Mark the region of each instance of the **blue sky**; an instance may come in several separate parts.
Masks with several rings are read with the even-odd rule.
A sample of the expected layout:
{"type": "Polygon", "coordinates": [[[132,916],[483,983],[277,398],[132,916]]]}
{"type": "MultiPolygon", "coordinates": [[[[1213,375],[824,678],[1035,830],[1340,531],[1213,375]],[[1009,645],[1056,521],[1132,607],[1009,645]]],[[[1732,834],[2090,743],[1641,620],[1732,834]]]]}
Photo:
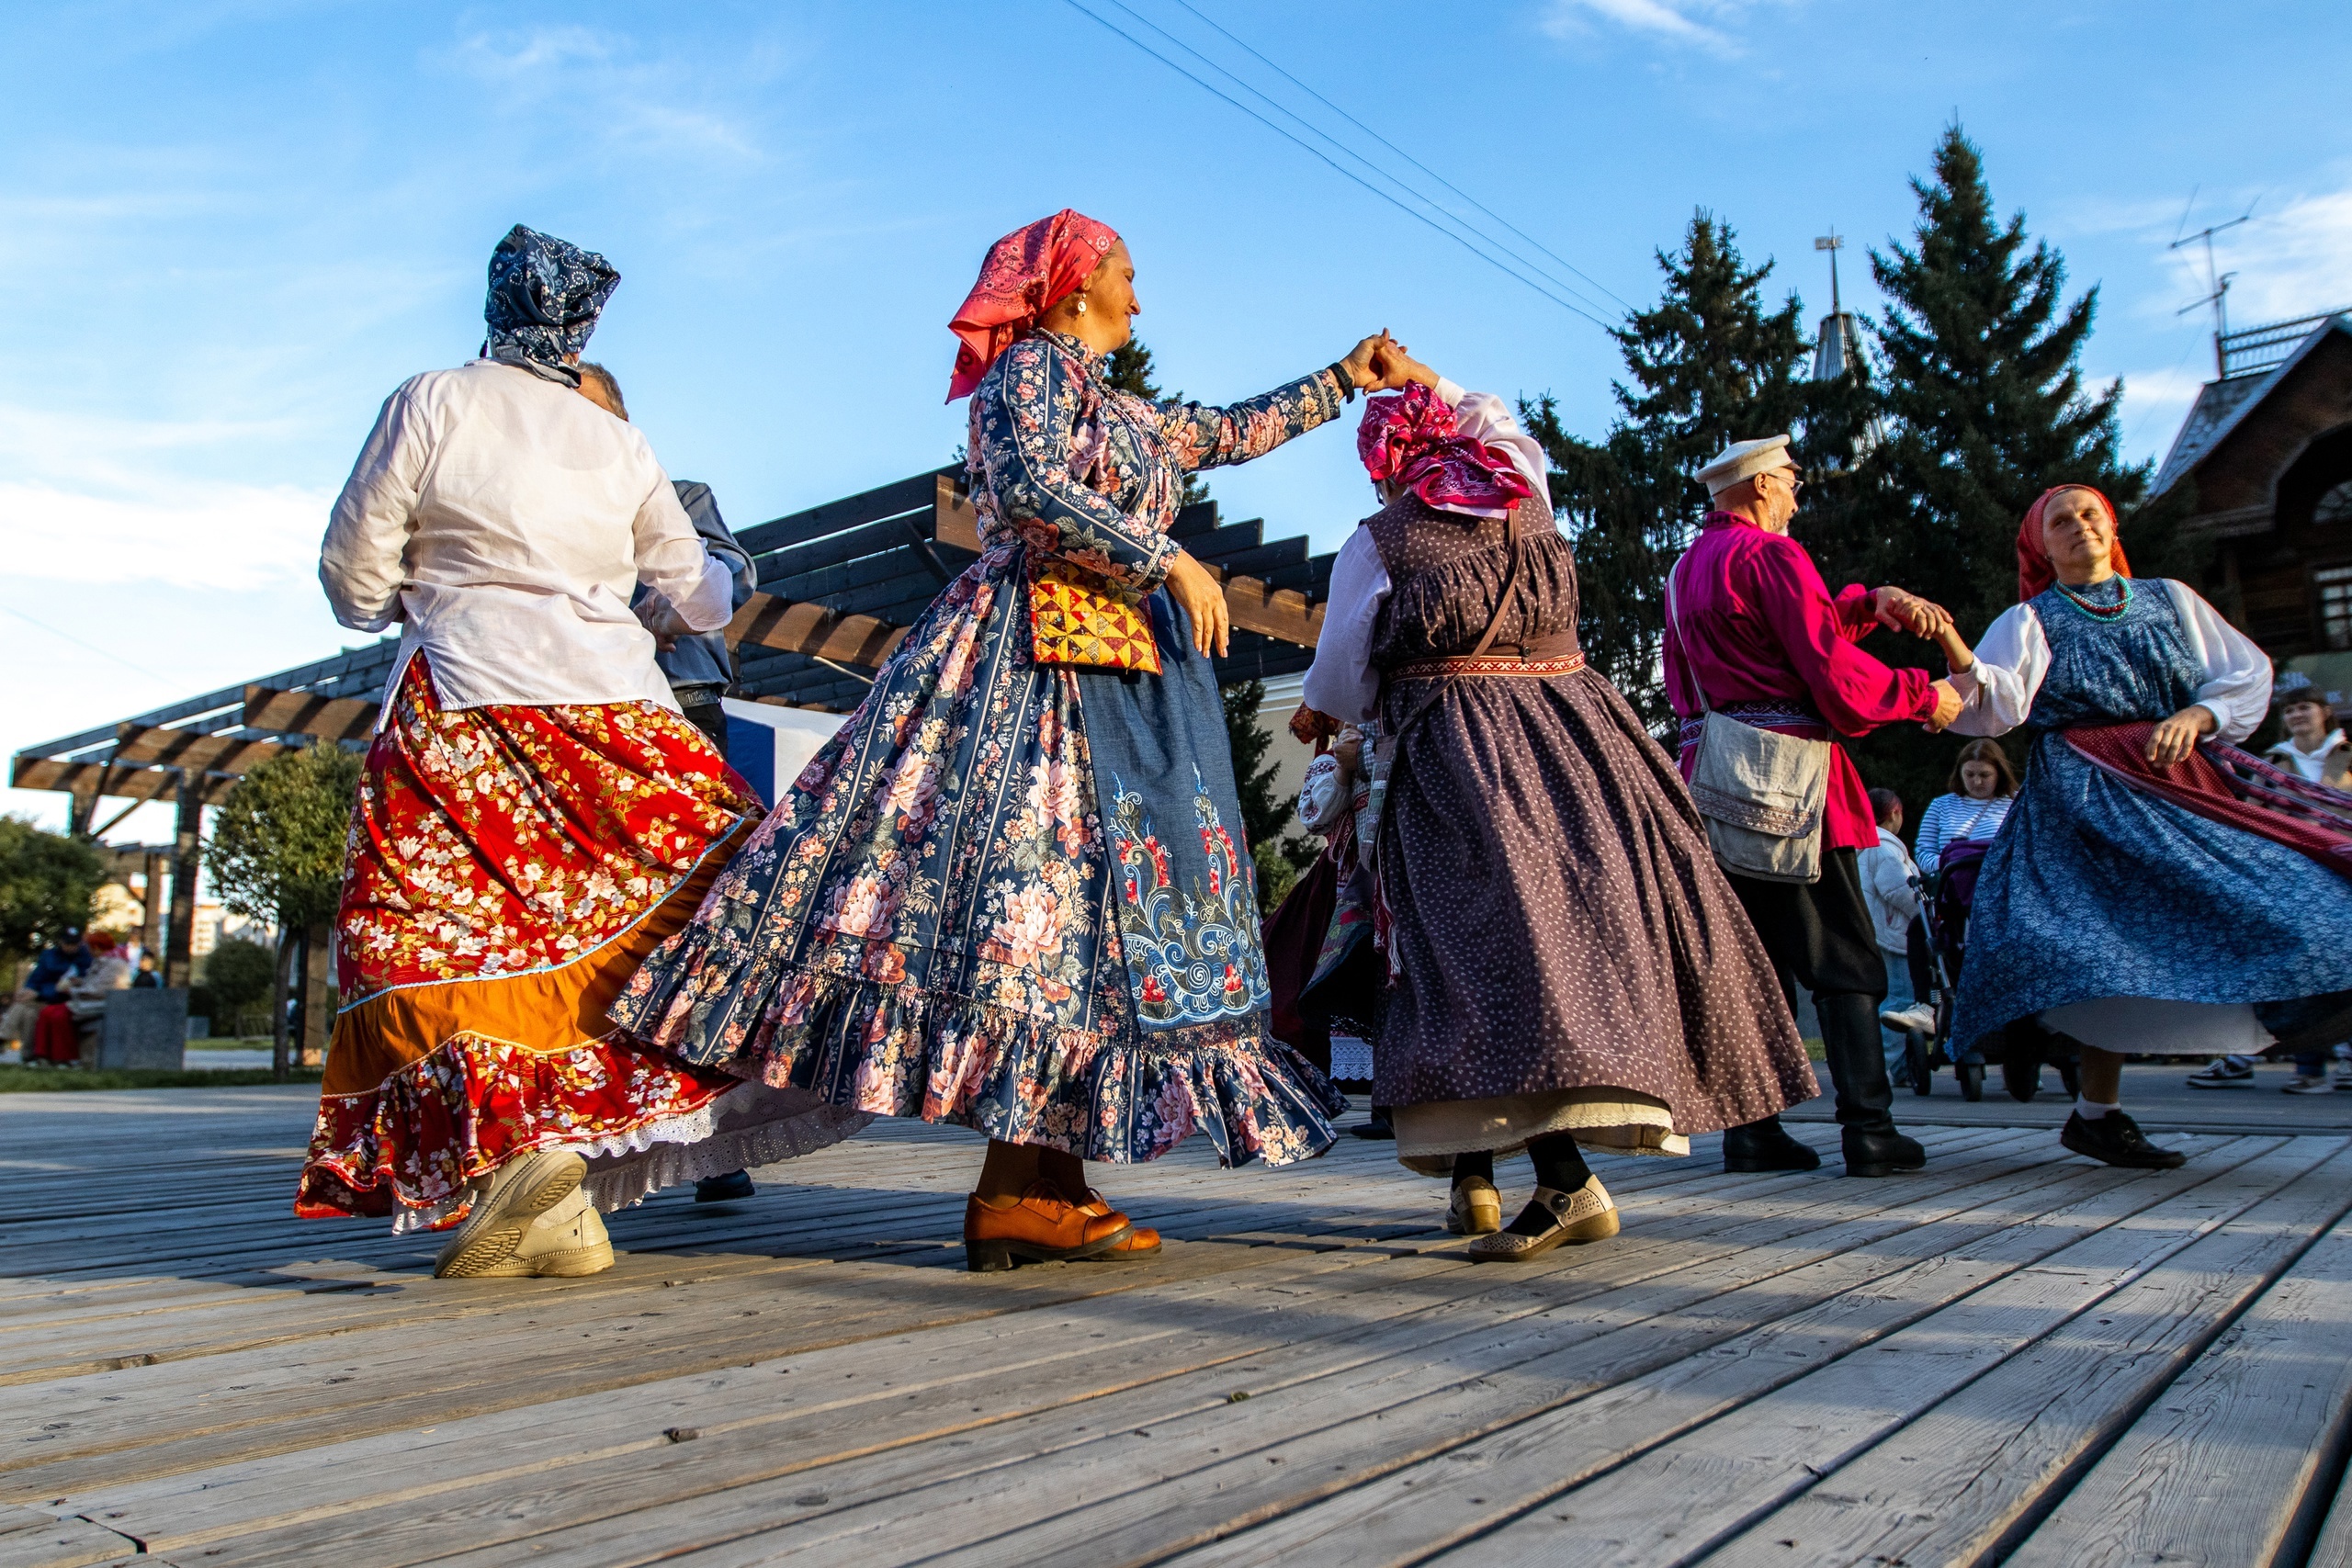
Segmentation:
{"type": "MultiPolygon", "coordinates": [[[[673,475],[712,482],[730,521],[746,524],[935,465],[962,439],[962,407],[942,405],[953,343],[944,328],[990,239],[1061,205],[1080,207],[1128,236],[1163,382],[1199,398],[1239,398],[1328,361],[1381,326],[1461,382],[1506,393],[1555,392],[1576,427],[1603,429],[1616,358],[1600,330],[1424,228],[1081,14],[1069,2],[459,6],[118,2],[10,7],[0,17],[0,750],[326,654],[342,644],[312,576],[323,515],[381,399],[404,377],[472,354],[488,248],[517,220],[604,251],[625,276],[594,343],[673,475]]],[[[2075,287],[2102,287],[2089,372],[2126,379],[2125,433],[2134,456],[2160,455],[2211,359],[2200,279],[2166,250],[2194,194],[2197,224],[2256,209],[2222,246],[2244,323],[2352,302],[2352,121],[2339,114],[2352,6],[1988,0],[1951,7],[1843,0],[1493,0],[1484,5],[1206,0],[1086,1],[1167,52],[1137,15],[1305,105],[1200,20],[1211,17],[1596,279],[1603,303],[1655,297],[1654,253],[1705,205],[1817,315],[1829,290],[1811,239],[1835,226],[1854,240],[1843,274],[1849,307],[1874,308],[1862,249],[1908,231],[1916,209],[1906,183],[1955,114],[1984,149],[1996,199],[2064,250],[2075,287]]],[[[1365,506],[1351,439],[1335,429],[1213,481],[1227,513],[1333,546],[1365,506]]],[[[0,807],[62,820],[59,796],[8,792],[0,807]]],[[[160,835],[145,812],[116,838],[160,835]]]]}

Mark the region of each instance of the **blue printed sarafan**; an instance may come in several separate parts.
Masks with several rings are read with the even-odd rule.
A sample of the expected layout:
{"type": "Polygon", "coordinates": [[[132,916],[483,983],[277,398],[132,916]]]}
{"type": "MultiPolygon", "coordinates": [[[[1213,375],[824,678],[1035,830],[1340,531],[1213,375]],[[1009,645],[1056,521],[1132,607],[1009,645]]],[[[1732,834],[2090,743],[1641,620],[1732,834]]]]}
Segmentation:
{"type": "Polygon", "coordinates": [[[1179,548],[1169,537],[1186,469],[1246,460],[1334,417],[1345,401],[1338,374],[1327,369],[1238,405],[1154,404],[1102,386],[1098,360],[1073,339],[1039,332],[1007,349],[974,394],[969,452],[983,552],[919,617],[855,714],[815,758],[716,885],[694,923],[654,953],[612,1011],[616,1023],[698,1064],[819,1091],[842,1107],[972,1126],[991,1136],[1109,1161],[1149,1160],[1202,1129],[1226,1163],[1296,1161],[1322,1151],[1343,1100],[1311,1065],[1266,1033],[1266,986],[1250,867],[1212,663],[1191,648],[1189,622],[1162,592],[1147,599],[1163,674],[1039,666],[1033,658],[1024,584],[1031,552],[1057,556],[1137,589],[1157,589],[1179,548]]]}

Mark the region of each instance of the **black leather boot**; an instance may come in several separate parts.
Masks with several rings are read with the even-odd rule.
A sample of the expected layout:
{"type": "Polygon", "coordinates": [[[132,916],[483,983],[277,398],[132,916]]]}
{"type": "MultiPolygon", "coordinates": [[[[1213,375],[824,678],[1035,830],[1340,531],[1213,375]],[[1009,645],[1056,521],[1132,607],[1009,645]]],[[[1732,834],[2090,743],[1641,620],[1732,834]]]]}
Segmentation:
{"type": "Polygon", "coordinates": [[[1786,1132],[1776,1114],[1757,1122],[1725,1130],[1724,1145],[1724,1170],[1735,1173],[1750,1173],[1815,1170],[1821,1165],[1819,1154],[1786,1132]]]}
{"type": "Polygon", "coordinates": [[[1813,998],[1823,1032],[1826,1059],[1835,1086],[1838,1120],[1844,1126],[1843,1147],[1849,1176],[1877,1177],[1921,1169],[1927,1161],[1920,1144],[1899,1134],[1891,1116],[1893,1095],[1877,1022],[1877,999],[1862,993],[1826,993],[1813,998]]]}

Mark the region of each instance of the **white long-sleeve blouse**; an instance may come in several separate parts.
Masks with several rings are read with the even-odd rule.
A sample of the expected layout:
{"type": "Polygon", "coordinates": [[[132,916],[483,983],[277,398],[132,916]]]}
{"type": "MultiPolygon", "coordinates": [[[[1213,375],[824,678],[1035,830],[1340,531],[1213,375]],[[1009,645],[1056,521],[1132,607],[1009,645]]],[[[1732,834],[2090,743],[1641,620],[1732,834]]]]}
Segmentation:
{"type": "Polygon", "coordinates": [[[656,640],[630,603],[641,580],[662,632],[710,632],[732,618],[729,569],[708,555],[642,434],[570,389],[507,365],[483,360],[413,378],[388,399],[334,510],[322,548],[320,578],[340,624],[369,633],[404,622],[399,665],[387,686],[387,705],[410,656],[425,652],[436,696],[444,708],[642,701],[676,707],[655,658],[656,640]]]}
{"type": "MultiPolygon", "coordinates": [[[[1361,723],[1376,716],[1380,681],[1370,662],[1371,645],[1379,609],[1393,588],[1370,530],[1359,525],[1335,557],[1315,660],[1303,682],[1302,699],[1308,707],[1346,723],[1361,723]]],[[[1436,396],[1454,411],[1460,433],[1502,452],[1540,498],[1548,495],[1544,457],[1541,445],[1520,425],[1508,404],[1495,394],[1469,392],[1442,377],[1435,387],[1436,396]]]]}
{"type": "MultiPolygon", "coordinates": [[[[2217,739],[2235,744],[2253,733],[2267,715],[2271,682],[2269,659],[2188,586],[2173,580],[2157,579],[2172,599],[2203,677],[2192,702],[2215,715],[2217,739]]],[[[2030,604],[2019,604],[1996,618],[1975,650],[1975,669],[1956,680],[1966,699],[1961,714],[1949,728],[1957,733],[1997,737],[2025,723],[2052,658],[2046,633],[2030,604]]]]}

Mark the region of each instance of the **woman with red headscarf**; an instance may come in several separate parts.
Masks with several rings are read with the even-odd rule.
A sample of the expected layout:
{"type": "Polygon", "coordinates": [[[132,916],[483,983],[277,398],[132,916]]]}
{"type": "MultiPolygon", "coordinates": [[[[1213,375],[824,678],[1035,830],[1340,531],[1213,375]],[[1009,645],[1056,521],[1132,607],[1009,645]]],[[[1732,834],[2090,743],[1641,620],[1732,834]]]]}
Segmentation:
{"type": "Polygon", "coordinates": [[[1716,862],[1686,786],[1623,697],[1578,650],[1576,565],[1548,502],[1543,454],[1498,398],[1464,390],[1407,359],[1402,396],[1370,400],[1358,447],[1385,506],[1358,527],[1335,561],[1329,602],[1298,728],[1379,720],[1374,774],[1388,778],[1374,854],[1390,983],[1374,1002],[1375,1100],[1388,1107],[1401,1160],[1453,1179],[1448,1228],[1472,1236],[1472,1258],[1517,1261],[1617,1233],[1617,1211],[1579,1145],[1638,1154],[1685,1155],[1690,1135],[1757,1122],[1818,1092],[1769,958],[1716,862]],[[1506,1227],[1495,1179],[1495,1156],[1523,1149],[1535,1168],[1532,1198],[1506,1227]]]}
{"type": "Polygon", "coordinates": [[[2034,737],[2025,786],[1981,865],[1953,1029],[1960,1047],[2026,1020],[2080,1043],[2080,1097],[2061,1137],[2065,1148],[2118,1166],[2169,1169],[2185,1156],[2150,1143],[2118,1103],[2123,1054],[2198,1055],[2335,1042],[2352,1019],[2352,807],[2235,748],[2265,717],[2272,677],[2267,656],[2183,582],[2131,577],[2108,498],[2086,485],[2047,491],[2025,515],[2018,541],[2019,604],[1998,617],[1973,654],[1951,637],[1945,645],[1966,705],[1951,729],[1988,737],[2022,726],[2034,737]]]}
{"type": "Polygon", "coordinates": [[[1104,357],[1127,341],[1136,305],[1129,253],[1111,229],[1068,209],[999,241],[952,327],[960,341],[949,398],[971,396],[968,464],[982,553],[913,624],[858,711],[808,767],[688,927],[645,965],[613,1016],[695,1063],[817,1090],[842,1108],[973,1126],[992,1139],[965,1223],[968,1265],[980,1271],[1028,1261],[1147,1257],[1160,1244],[1090,1190],[1080,1161],[1150,1160],[1200,1127],[1227,1163],[1286,1163],[1321,1152],[1343,1100],[1317,1071],[1267,1032],[1268,989],[1250,850],[1244,840],[1213,656],[1226,652],[1227,616],[1218,582],[1170,536],[1189,471],[1251,459],[1336,416],[1359,389],[1378,385],[1376,338],[1307,376],[1232,407],[1148,402],[1104,382],[1104,357]]]}

